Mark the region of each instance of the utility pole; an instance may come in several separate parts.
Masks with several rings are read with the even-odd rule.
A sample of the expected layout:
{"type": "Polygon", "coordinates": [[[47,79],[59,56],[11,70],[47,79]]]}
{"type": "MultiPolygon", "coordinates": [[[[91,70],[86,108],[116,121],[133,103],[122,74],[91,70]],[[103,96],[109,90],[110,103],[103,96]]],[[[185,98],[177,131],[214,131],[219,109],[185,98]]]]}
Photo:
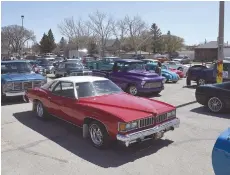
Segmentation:
{"type": "MultiPolygon", "coordinates": [[[[23,25],[24,15],[21,15],[22,23],[22,33],[24,36],[24,30],[23,25]]],[[[23,56],[23,45],[22,43],[21,50],[23,56]]]]}
{"type": "Polygon", "coordinates": [[[223,51],[224,47],[224,9],[225,7],[224,3],[225,3],[224,1],[220,1],[219,4],[219,25],[218,42],[218,56],[217,69],[217,73],[216,82],[218,83],[222,83],[223,81],[223,65],[224,53],[224,49],[223,51]]]}

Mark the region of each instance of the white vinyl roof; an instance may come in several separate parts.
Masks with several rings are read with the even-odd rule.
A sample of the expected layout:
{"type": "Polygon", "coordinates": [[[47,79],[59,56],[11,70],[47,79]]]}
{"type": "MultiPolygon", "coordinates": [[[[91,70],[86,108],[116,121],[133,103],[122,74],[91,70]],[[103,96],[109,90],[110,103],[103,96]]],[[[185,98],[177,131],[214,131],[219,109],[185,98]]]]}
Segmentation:
{"type": "Polygon", "coordinates": [[[103,80],[108,80],[108,79],[103,77],[89,76],[71,76],[67,77],[64,77],[56,79],[54,80],[63,81],[70,81],[76,83],[87,82],[91,82],[103,80]]]}

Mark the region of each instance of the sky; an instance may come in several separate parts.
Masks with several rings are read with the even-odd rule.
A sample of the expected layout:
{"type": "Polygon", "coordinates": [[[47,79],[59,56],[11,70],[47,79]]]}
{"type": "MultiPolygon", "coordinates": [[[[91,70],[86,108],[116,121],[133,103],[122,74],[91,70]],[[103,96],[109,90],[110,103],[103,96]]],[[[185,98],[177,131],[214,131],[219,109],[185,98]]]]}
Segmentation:
{"type": "MultiPolygon", "coordinates": [[[[92,1],[93,2],[61,1],[43,1],[37,2],[29,1],[19,2],[21,1],[9,2],[1,2],[1,25],[4,26],[18,24],[16,25],[21,25],[21,15],[24,15],[24,27],[28,29],[33,30],[36,36],[36,40],[39,42],[43,34],[51,28],[55,37],[55,41],[59,42],[62,36],[57,26],[59,24],[66,18],[74,17],[76,20],[80,17],[84,20],[88,20],[88,15],[98,10],[112,16],[116,19],[122,19],[127,15],[132,16],[139,15],[149,26],[153,23],[156,23],[161,29],[162,33],[167,33],[168,29],[173,34],[179,36],[185,39],[185,44],[189,45],[202,43],[206,40],[209,41],[213,41],[217,40],[218,32],[219,10],[219,1],[195,1],[191,2],[187,1],[181,2],[183,1],[174,2],[170,1],[162,2],[131,2],[119,1],[115,2],[105,1],[98,2],[92,1]]],[[[230,43],[230,2],[225,2],[225,42],[230,43]]]]}

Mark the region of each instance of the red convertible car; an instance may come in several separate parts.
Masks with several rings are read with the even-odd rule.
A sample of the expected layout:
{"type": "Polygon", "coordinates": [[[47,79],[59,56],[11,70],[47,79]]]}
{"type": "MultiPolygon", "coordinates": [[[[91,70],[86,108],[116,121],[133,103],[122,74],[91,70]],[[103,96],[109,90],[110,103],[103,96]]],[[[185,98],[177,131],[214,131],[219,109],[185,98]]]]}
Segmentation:
{"type": "Polygon", "coordinates": [[[178,127],[179,127],[180,121],[176,116],[176,110],[174,106],[160,101],[145,98],[135,97],[124,92],[116,85],[111,81],[105,78],[89,76],[76,76],[72,77],[63,77],[49,82],[41,87],[28,90],[25,96],[25,100],[33,102],[33,110],[39,118],[44,119],[51,115],[69,122],[83,128],[83,137],[85,138],[89,137],[95,147],[100,148],[104,148],[108,146],[111,141],[120,141],[128,147],[131,144],[135,142],[140,142],[149,139],[158,139],[163,137],[164,133],[178,127]]]}

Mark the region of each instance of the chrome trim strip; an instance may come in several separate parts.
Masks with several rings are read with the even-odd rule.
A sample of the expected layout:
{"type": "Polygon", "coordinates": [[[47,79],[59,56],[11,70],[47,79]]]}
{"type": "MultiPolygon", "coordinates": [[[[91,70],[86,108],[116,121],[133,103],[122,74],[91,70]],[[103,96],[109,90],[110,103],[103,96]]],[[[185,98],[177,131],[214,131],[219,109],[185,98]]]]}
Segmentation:
{"type": "Polygon", "coordinates": [[[152,128],[147,129],[124,135],[122,134],[117,134],[116,138],[120,141],[126,143],[124,144],[128,147],[130,143],[138,142],[137,141],[137,139],[142,139],[143,141],[144,137],[145,137],[153,134],[159,132],[166,130],[169,128],[173,127],[174,128],[178,128],[180,124],[180,119],[176,118],[172,120],[171,120],[155,126],[152,128]]]}

